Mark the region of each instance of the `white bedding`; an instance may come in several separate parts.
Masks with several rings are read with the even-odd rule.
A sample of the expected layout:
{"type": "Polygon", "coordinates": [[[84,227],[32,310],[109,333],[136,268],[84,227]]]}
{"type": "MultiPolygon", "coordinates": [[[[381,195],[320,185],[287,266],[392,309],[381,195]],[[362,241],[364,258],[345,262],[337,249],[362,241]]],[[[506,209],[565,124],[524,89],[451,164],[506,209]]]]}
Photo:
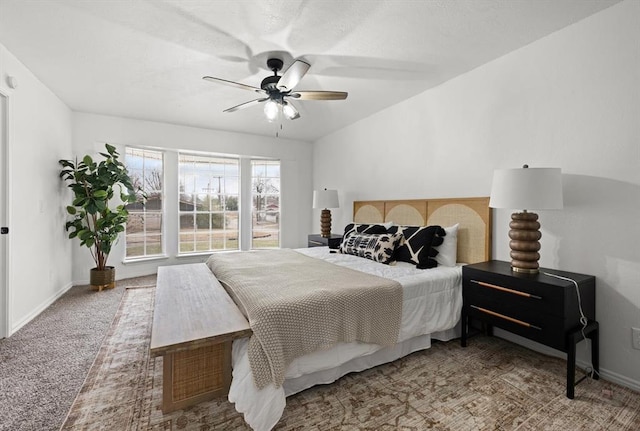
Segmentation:
{"type": "Polygon", "coordinates": [[[431,337],[442,340],[448,340],[457,337],[455,327],[459,320],[462,303],[461,287],[462,281],[461,267],[442,267],[426,270],[419,270],[413,265],[400,262],[394,266],[385,265],[359,257],[329,252],[328,247],[316,247],[296,250],[303,254],[372,274],[398,281],[403,286],[403,301],[402,322],[397,346],[383,348],[377,345],[358,343],[342,343],[332,348],[297,358],[288,366],[284,386],[277,388],[272,384],[260,390],[254,385],[247,354],[248,338],[235,340],[233,344],[233,374],[228,400],[235,403],[236,410],[244,414],[245,421],[256,431],[269,430],[280,420],[286,403],[285,397],[315,385],[332,382],[350,372],[359,371],[394,360],[415,351],[429,348],[431,337]]]}

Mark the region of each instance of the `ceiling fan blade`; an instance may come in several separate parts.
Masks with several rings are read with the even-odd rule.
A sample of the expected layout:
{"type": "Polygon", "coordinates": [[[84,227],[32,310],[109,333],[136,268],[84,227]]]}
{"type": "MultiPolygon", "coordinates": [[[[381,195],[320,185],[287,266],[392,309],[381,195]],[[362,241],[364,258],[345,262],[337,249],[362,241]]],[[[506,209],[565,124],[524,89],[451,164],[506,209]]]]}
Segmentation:
{"type": "Polygon", "coordinates": [[[212,77],[208,76],[204,76],[203,79],[212,82],[232,86],[238,88],[252,91],[260,93],[267,93],[263,89],[256,87],[240,83],[219,78],[212,77]]]}
{"type": "Polygon", "coordinates": [[[294,98],[298,100],[343,100],[347,98],[348,94],[347,92],[327,91],[298,91],[287,96],[294,98]]]}
{"type": "Polygon", "coordinates": [[[311,65],[301,60],[296,60],[283,74],[278,82],[277,87],[280,91],[291,91],[299,82],[302,78],[307,72],[311,65]]]}
{"type": "Polygon", "coordinates": [[[240,104],[224,110],[223,112],[234,112],[238,110],[247,108],[258,104],[267,100],[269,100],[269,98],[260,98],[262,99],[257,99],[240,104]]]}

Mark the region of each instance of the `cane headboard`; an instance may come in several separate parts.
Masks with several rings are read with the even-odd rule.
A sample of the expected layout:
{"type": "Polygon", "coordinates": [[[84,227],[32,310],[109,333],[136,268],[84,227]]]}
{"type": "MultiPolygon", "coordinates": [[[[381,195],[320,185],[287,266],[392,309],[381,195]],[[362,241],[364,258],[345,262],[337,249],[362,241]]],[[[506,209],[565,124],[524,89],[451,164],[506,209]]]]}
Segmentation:
{"type": "Polygon", "coordinates": [[[408,225],[413,226],[436,225],[447,227],[459,223],[457,251],[457,262],[474,263],[491,259],[491,209],[488,205],[489,201],[488,197],[478,198],[453,198],[439,199],[354,201],[354,223],[375,223],[392,222],[397,225],[408,225]]]}

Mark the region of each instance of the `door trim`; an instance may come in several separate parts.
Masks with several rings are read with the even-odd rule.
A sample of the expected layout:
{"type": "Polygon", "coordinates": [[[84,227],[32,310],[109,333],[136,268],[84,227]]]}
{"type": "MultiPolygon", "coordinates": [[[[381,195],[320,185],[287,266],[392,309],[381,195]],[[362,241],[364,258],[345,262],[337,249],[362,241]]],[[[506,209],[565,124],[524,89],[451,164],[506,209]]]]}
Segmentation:
{"type": "MultiPolygon", "coordinates": [[[[0,197],[2,204],[0,211],[0,223],[5,223],[4,226],[10,226],[10,212],[7,207],[10,201],[10,189],[8,185],[10,176],[10,162],[9,164],[11,135],[10,130],[10,120],[11,104],[10,95],[6,92],[0,89],[0,103],[4,103],[3,118],[0,118],[4,125],[3,132],[4,136],[0,136],[0,163],[2,164],[0,184],[1,184],[0,197]]],[[[2,258],[0,262],[0,295],[2,295],[0,302],[0,307],[4,308],[4,321],[0,322],[0,338],[9,337],[11,334],[12,310],[10,305],[12,302],[12,294],[10,286],[10,255],[11,235],[4,235],[3,241],[0,241],[0,247],[2,247],[2,258]]]]}

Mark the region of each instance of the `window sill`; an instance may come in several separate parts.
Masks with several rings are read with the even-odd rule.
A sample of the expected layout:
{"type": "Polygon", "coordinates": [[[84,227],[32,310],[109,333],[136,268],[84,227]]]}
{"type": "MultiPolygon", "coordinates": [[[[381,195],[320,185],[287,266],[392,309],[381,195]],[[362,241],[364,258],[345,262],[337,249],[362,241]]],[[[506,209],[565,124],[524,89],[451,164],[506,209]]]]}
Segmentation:
{"type": "Polygon", "coordinates": [[[168,259],[168,255],[156,255],[152,256],[146,256],[137,258],[133,258],[125,259],[122,262],[124,265],[140,263],[168,259]]]}
{"type": "Polygon", "coordinates": [[[219,250],[211,251],[199,252],[185,253],[179,254],[175,257],[178,258],[183,258],[200,257],[204,256],[207,257],[213,255],[211,254],[224,253],[234,253],[239,252],[242,250],[237,250],[233,249],[235,250],[219,250]]]}

